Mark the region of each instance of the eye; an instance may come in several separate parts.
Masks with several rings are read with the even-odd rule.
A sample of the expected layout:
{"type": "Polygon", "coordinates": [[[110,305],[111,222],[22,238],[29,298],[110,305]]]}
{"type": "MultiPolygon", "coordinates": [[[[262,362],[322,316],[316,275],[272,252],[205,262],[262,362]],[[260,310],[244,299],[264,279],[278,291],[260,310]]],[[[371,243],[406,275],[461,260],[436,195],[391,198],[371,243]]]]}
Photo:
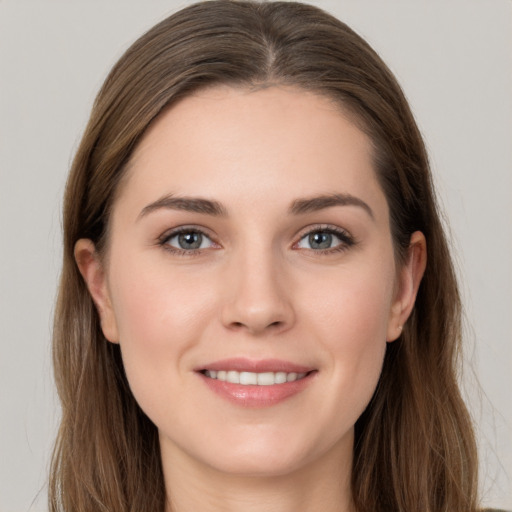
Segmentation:
{"type": "Polygon", "coordinates": [[[184,229],[176,230],[166,235],[160,240],[160,244],[166,247],[167,249],[179,252],[192,252],[217,246],[205,233],[197,229],[186,228],[184,229]]]}
{"type": "Polygon", "coordinates": [[[354,241],[351,236],[347,233],[345,231],[331,228],[324,228],[311,231],[302,237],[296,245],[296,248],[313,250],[316,251],[333,251],[342,250],[354,245],[354,241]]]}

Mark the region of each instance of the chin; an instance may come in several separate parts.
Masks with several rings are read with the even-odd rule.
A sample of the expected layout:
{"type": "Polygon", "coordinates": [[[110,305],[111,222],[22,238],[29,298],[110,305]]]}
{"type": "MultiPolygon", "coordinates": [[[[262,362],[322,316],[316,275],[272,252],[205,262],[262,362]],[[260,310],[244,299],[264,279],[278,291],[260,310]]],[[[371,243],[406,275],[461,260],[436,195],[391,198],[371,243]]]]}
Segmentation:
{"type": "Polygon", "coordinates": [[[221,460],[217,460],[210,466],[214,469],[222,473],[240,477],[255,478],[271,478],[280,477],[293,474],[300,470],[307,465],[307,461],[302,460],[300,457],[280,457],[277,461],[274,454],[258,454],[258,458],[243,456],[221,460]]]}
{"type": "Polygon", "coordinates": [[[262,426],[235,432],[227,430],[225,438],[217,437],[213,444],[211,438],[190,446],[191,450],[182,447],[196,462],[220,473],[241,477],[255,477],[264,478],[279,477],[294,474],[309,466],[331,458],[335,459],[337,465],[341,459],[351,458],[353,439],[353,433],[352,429],[344,435],[324,436],[318,436],[316,432],[300,432],[297,427],[290,436],[291,428],[274,430],[266,426],[262,426]]]}

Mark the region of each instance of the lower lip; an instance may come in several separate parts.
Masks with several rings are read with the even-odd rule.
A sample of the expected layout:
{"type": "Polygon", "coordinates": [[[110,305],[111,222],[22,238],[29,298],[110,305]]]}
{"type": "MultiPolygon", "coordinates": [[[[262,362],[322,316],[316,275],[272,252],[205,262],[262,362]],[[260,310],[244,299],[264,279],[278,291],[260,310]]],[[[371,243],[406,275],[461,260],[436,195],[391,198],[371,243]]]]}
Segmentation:
{"type": "Polygon", "coordinates": [[[291,382],[265,386],[235,384],[207,377],[201,373],[199,374],[207,386],[214,392],[222,397],[239,406],[251,408],[260,408],[272,406],[284,401],[296,395],[306,388],[312,381],[317,372],[311,372],[301,379],[291,382]]]}

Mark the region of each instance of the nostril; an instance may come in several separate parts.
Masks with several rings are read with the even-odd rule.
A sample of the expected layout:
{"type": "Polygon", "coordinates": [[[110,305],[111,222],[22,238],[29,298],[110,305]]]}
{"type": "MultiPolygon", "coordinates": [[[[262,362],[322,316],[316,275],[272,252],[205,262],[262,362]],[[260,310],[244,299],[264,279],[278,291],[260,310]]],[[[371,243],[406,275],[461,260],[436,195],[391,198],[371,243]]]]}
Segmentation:
{"type": "MultiPolygon", "coordinates": [[[[244,322],[236,321],[230,324],[231,328],[236,329],[249,328],[249,330],[253,330],[250,325],[251,324],[245,324],[244,322]]],[[[279,328],[283,325],[283,321],[274,321],[263,327],[263,329],[270,330],[278,329],[279,328]]]]}

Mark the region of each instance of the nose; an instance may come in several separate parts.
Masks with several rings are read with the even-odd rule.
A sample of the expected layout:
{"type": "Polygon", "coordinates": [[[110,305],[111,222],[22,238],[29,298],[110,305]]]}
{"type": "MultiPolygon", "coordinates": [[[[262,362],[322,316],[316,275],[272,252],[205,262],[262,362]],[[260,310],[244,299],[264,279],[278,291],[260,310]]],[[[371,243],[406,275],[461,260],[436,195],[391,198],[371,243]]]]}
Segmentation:
{"type": "Polygon", "coordinates": [[[290,295],[291,288],[281,263],[269,253],[242,255],[231,262],[227,277],[225,282],[228,290],[223,306],[222,315],[222,321],[225,327],[231,330],[242,330],[254,336],[270,333],[282,332],[288,330],[295,321],[295,313],[290,295]]]}

